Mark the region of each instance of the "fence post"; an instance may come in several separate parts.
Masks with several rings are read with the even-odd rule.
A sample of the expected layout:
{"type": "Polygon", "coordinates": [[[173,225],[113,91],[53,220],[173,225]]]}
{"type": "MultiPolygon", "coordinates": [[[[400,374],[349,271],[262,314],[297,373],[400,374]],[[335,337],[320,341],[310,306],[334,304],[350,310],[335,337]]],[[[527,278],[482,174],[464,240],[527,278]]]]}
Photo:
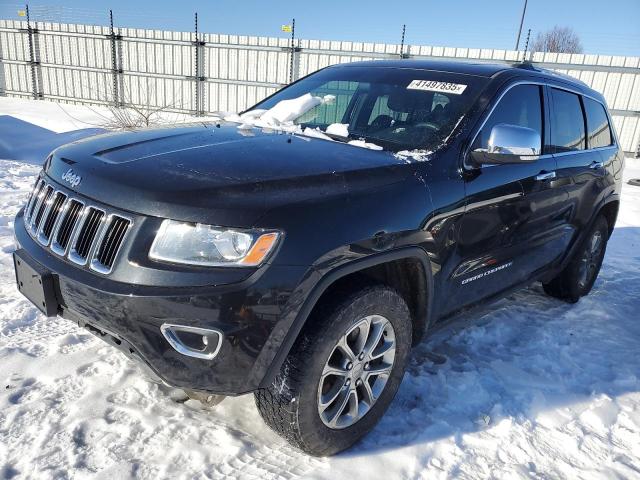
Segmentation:
{"type": "Polygon", "coordinates": [[[124,106],[124,84],[122,76],[123,72],[122,65],[122,35],[115,33],[112,10],[109,11],[110,21],[110,32],[108,36],[111,47],[111,52],[113,84],[113,106],[120,107],[124,106]]]}
{"type": "Polygon", "coordinates": [[[289,73],[289,83],[292,83],[293,79],[294,71],[294,63],[295,43],[294,45],[295,39],[295,18],[292,19],[291,36],[290,58],[289,73]]]}
{"type": "Polygon", "coordinates": [[[0,96],[6,96],[6,82],[4,66],[3,58],[2,54],[3,50],[2,38],[0,35],[0,96]]]}
{"type": "Polygon", "coordinates": [[[293,49],[292,56],[291,74],[290,77],[292,82],[297,81],[300,77],[300,55],[303,49],[299,46],[300,44],[300,39],[298,39],[298,46],[293,49]]]}
{"type": "Polygon", "coordinates": [[[195,39],[193,43],[195,48],[195,87],[194,112],[196,116],[204,116],[205,112],[205,75],[204,52],[205,42],[198,30],[198,15],[196,11],[195,16],[195,39]]]}
{"type": "Polygon", "coordinates": [[[523,54],[523,57],[522,62],[525,63],[531,63],[533,59],[533,52],[528,51],[530,39],[531,31],[531,29],[528,29],[528,30],[525,47],[523,54]],[[526,58],[529,53],[529,59],[526,58]]]}
{"type": "Polygon", "coordinates": [[[29,8],[26,4],[27,31],[29,52],[29,63],[31,71],[32,89],[32,94],[34,99],[42,99],[43,97],[41,86],[41,72],[40,53],[39,34],[36,21],[35,28],[31,27],[29,8]]]}
{"type": "Polygon", "coordinates": [[[401,41],[400,50],[400,58],[402,59],[406,59],[410,58],[410,53],[408,52],[405,54],[404,52],[405,42],[406,24],[403,24],[402,31],[401,41]]]}

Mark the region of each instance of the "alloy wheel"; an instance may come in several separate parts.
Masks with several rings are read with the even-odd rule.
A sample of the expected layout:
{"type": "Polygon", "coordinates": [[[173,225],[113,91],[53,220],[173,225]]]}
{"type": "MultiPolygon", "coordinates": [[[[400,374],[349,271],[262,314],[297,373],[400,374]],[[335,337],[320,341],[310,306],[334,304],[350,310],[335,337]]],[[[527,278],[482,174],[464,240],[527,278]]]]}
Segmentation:
{"type": "Polygon", "coordinates": [[[598,268],[598,265],[604,244],[602,232],[598,231],[595,231],[584,249],[579,268],[579,276],[578,274],[580,288],[585,288],[593,278],[598,268]]]}
{"type": "Polygon", "coordinates": [[[318,387],[318,412],[324,424],[331,429],[340,429],[349,427],[365,416],[371,409],[384,390],[394,365],[396,346],[394,329],[389,320],[380,315],[371,315],[360,320],[339,339],[324,367],[318,387]]]}

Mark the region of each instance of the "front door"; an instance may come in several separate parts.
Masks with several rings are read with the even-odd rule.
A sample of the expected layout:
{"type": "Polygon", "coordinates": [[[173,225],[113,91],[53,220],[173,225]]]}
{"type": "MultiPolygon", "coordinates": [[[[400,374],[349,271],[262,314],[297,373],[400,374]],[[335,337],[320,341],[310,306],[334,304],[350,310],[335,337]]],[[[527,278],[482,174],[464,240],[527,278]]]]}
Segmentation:
{"type": "MultiPolygon", "coordinates": [[[[532,162],[491,166],[487,165],[465,172],[466,203],[458,240],[458,264],[450,279],[455,294],[450,296],[451,300],[447,310],[452,311],[498,293],[529,278],[537,271],[561,254],[563,241],[559,239],[564,223],[559,212],[566,200],[567,193],[556,180],[556,159],[551,155],[544,154],[532,162]]],[[[537,84],[518,84],[507,88],[493,109],[472,143],[471,149],[486,148],[492,128],[499,124],[515,125],[534,129],[540,133],[542,149],[548,136],[544,88],[537,84]]]]}

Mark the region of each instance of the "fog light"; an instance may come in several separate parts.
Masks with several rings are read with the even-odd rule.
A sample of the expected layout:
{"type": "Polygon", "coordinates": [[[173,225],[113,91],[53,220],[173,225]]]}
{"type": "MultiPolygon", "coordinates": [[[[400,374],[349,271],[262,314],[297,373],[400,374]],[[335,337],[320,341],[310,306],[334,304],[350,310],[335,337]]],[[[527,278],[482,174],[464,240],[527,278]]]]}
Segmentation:
{"type": "Polygon", "coordinates": [[[214,358],[218,353],[222,345],[223,335],[221,331],[214,329],[210,329],[165,323],[161,327],[161,332],[170,345],[179,353],[191,357],[210,360],[214,358]]]}

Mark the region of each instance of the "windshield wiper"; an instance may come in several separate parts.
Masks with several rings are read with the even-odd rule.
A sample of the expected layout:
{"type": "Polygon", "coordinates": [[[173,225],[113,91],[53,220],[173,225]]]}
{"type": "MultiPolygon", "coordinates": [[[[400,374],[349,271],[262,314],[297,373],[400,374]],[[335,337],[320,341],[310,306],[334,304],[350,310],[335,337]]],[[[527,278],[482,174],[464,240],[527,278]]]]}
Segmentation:
{"type": "Polygon", "coordinates": [[[349,142],[351,140],[350,136],[346,137],[339,135],[331,133],[328,133],[324,131],[320,130],[323,134],[331,138],[331,139],[345,143],[349,142]]]}

